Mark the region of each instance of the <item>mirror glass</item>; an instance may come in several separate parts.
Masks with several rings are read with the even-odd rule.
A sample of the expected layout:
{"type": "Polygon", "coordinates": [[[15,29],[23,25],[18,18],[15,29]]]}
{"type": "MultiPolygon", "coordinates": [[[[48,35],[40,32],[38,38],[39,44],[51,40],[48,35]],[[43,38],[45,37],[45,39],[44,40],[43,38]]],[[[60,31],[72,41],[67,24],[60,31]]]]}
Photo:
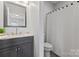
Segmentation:
{"type": "Polygon", "coordinates": [[[26,27],[26,8],[25,7],[14,3],[8,2],[4,2],[4,26],[7,27],[26,27]]]}

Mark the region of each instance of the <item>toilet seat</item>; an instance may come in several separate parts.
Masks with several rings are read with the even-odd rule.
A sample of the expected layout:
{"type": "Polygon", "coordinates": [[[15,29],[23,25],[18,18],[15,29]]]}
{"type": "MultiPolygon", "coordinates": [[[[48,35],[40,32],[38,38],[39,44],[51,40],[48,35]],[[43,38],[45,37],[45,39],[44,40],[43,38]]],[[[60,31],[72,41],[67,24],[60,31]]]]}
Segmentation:
{"type": "Polygon", "coordinates": [[[52,48],[52,45],[50,43],[46,42],[44,44],[45,49],[46,48],[52,48]]]}

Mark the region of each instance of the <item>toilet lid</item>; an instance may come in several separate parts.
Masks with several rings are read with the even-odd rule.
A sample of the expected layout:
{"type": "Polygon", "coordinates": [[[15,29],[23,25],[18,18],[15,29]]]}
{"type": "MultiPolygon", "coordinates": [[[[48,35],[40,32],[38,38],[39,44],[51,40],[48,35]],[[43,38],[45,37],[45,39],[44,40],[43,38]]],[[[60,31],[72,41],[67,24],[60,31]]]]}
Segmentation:
{"type": "Polygon", "coordinates": [[[46,42],[45,44],[44,42],[44,47],[47,48],[52,48],[52,45],[51,44],[46,42]]]}

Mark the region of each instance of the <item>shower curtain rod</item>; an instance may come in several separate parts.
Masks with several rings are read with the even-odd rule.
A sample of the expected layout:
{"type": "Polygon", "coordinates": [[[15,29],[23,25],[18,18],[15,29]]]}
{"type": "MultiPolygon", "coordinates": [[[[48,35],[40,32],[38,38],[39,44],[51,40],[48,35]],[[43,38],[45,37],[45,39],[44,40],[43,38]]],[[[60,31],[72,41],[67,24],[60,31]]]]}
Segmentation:
{"type": "MultiPolygon", "coordinates": [[[[66,7],[67,9],[68,5],[65,5],[65,6],[52,10],[45,14],[47,15],[51,14],[58,10],[64,9],[66,7]]],[[[72,3],[71,1],[70,5],[74,5],[73,1],[72,3]]],[[[79,1],[76,2],[79,3],[79,1]]]]}

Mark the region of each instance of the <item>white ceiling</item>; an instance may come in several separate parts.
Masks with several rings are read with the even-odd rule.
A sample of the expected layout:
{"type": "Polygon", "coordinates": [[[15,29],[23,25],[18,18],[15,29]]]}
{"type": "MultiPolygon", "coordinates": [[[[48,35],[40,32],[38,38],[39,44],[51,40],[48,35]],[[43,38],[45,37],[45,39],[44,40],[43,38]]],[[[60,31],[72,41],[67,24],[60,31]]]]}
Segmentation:
{"type": "Polygon", "coordinates": [[[57,3],[59,1],[51,1],[51,3],[57,3]]]}
{"type": "Polygon", "coordinates": [[[49,1],[50,3],[55,4],[59,3],[61,1],[49,1]]]}

